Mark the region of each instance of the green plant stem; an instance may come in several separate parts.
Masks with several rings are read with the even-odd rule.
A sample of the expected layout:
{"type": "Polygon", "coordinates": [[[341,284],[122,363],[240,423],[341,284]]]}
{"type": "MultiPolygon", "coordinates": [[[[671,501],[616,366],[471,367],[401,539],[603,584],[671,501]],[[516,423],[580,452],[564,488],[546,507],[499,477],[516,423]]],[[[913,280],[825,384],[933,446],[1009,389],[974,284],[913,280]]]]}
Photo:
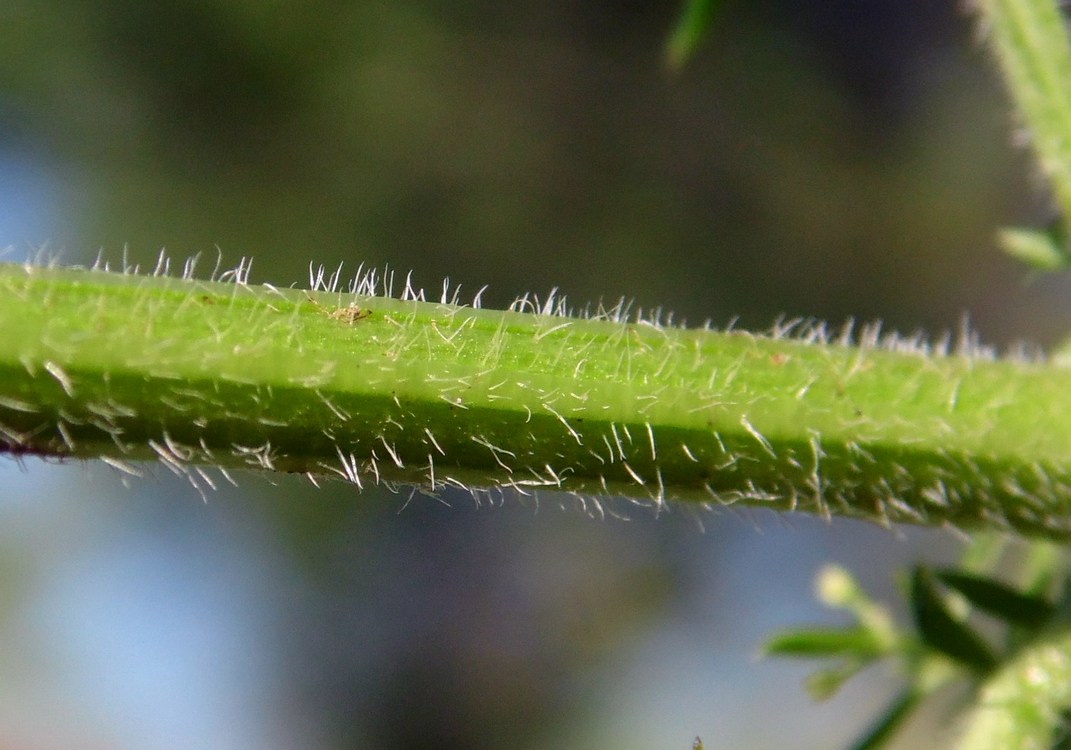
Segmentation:
{"type": "Polygon", "coordinates": [[[983,28],[995,53],[1012,98],[1030,136],[1030,142],[1043,172],[1051,185],[1058,205],[1064,217],[1071,217],[1071,47],[1058,4],[1053,0],[975,0],[982,17],[983,28]]]}
{"type": "Polygon", "coordinates": [[[1026,533],[1071,537],[1071,391],[1066,370],[1050,365],[924,354],[921,345],[864,331],[860,346],[667,327],[656,324],[502,311],[377,297],[281,290],[271,287],[0,264],[0,446],[18,455],[101,458],[123,470],[138,471],[131,461],[158,460],[196,483],[211,481],[205,467],[244,467],[340,476],[358,484],[377,479],[437,488],[447,484],[476,488],[557,489],[589,495],[713,501],[894,522],[1012,527],[1026,533]]]}

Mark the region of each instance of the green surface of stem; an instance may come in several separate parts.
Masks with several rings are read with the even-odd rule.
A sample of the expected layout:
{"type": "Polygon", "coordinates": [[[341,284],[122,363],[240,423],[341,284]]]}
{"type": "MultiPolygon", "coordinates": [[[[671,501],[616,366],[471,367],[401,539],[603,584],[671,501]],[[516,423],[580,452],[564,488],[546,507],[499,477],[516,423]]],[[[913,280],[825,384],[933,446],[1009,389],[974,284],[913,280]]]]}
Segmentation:
{"type": "Polygon", "coordinates": [[[17,455],[102,458],[121,470],[138,471],[132,462],[155,459],[197,484],[210,481],[205,467],[248,467],[342,477],[358,485],[377,479],[438,487],[555,489],[596,497],[621,494],[662,503],[670,499],[725,502],[894,522],[1004,527],[1062,538],[1071,536],[1071,393],[1068,370],[1053,365],[984,359],[966,350],[957,356],[932,356],[916,343],[864,331],[857,345],[823,342],[820,328],[797,338],[679,329],[603,315],[589,319],[542,313],[507,312],[372,296],[276,289],[272,287],[6,264],[0,272],[0,447],[17,455]]]}

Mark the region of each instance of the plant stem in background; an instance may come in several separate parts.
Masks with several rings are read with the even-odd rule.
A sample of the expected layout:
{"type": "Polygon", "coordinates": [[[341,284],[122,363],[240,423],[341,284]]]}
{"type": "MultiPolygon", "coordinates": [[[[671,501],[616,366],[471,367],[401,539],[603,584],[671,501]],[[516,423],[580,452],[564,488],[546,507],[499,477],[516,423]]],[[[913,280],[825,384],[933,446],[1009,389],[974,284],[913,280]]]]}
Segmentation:
{"type": "Polygon", "coordinates": [[[1045,231],[1006,229],[1001,234],[1001,241],[1006,250],[1042,270],[1056,270],[1069,265],[1067,221],[1071,214],[1071,68],[1071,48],[1058,4],[1052,0],[976,0],[984,32],[996,58],[1043,174],[1051,186],[1062,219],[1045,231]]]}
{"type": "Polygon", "coordinates": [[[983,28],[994,51],[1016,108],[1027,128],[1031,144],[1042,170],[1052,188],[1058,205],[1064,216],[1071,216],[1071,87],[1071,49],[1059,7],[1053,0],[976,0],[982,18],[983,28]]]}
{"type": "Polygon", "coordinates": [[[628,322],[620,307],[585,318],[564,316],[561,301],[521,302],[509,313],[461,306],[444,291],[440,302],[415,301],[407,283],[401,299],[373,296],[384,280],[367,273],[345,293],[319,275],[316,293],[248,285],[241,271],[228,283],[5,264],[0,269],[0,444],[14,454],[103,459],[122,471],[137,472],[136,461],[155,459],[200,486],[215,481],[211,468],[247,467],[341,477],[356,484],[379,480],[424,486],[567,491],[593,499],[619,493],[661,504],[670,499],[733,503],[892,522],[1004,527],[1060,538],[1071,536],[1071,402],[1067,371],[1055,365],[986,358],[967,337],[951,356],[930,353],[924,344],[864,329],[853,346],[846,330],[831,337],[819,326],[784,327],[770,336],[680,329],[651,321],[628,322]]]}

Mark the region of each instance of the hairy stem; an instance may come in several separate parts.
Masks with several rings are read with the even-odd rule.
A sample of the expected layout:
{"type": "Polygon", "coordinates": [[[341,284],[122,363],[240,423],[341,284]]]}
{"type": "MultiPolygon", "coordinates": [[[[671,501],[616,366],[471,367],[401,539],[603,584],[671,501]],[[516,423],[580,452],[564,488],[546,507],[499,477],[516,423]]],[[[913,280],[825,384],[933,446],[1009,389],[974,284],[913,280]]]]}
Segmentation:
{"type": "Polygon", "coordinates": [[[366,276],[347,294],[0,264],[0,446],[13,453],[104,459],[121,470],[138,471],[131,462],[154,458],[197,483],[211,481],[203,467],[243,467],[340,476],[359,485],[370,480],[477,488],[556,489],[589,495],[732,502],[889,522],[997,526],[1059,537],[1071,536],[1071,397],[1066,370],[1052,365],[986,359],[966,343],[952,356],[934,355],[922,344],[864,330],[857,345],[825,343],[822,328],[810,328],[797,338],[678,329],[651,322],[627,322],[613,311],[587,318],[565,317],[552,301],[535,312],[510,312],[373,296],[374,277],[366,276]]]}
{"type": "Polygon", "coordinates": [[[1058,205],[1064,217],[1071,217],[1071,48],[1058,3],[1053,0],[975,0],[990,44],[995,53],[1012,98],[1029,134],[1031,144],[1042,170],[1052,187],[1058,205]]]}

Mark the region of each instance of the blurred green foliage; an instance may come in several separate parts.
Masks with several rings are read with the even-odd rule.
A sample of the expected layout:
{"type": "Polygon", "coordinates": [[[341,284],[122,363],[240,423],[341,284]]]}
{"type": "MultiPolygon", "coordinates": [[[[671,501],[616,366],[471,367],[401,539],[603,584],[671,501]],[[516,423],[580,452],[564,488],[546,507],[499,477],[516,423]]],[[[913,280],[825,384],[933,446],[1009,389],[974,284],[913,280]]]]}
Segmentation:
{"type": "Polygon", "coordinates": [[[994,228],[1030,205],[1019,158],[1008,145],[1002,102],[965,21],[950,9],[907,3],[898,12],[873,3],[853,8],[734,3],[719,12],[717,38],[678,76],[663,72],[664,42],[679,9],[656,2],[496,5],[492,3],[186,0],[157,3],[15,0],[0,11],[0,91],[8,124],[62,164],[70,222],[56,237],[0,239],[60,244],[75,258],[122,251],[147,262],[163,246],[178,258],[197,252],[256,257],[256,278],[284,284],[303,280],[307,262],[391,264],[435,289],[444,275],[473,289],[490,282],[489,302],[500,305],[519,293],[561,287],[577,304],[628,295],[644,306],[667,305],[690,319],[767,326],[778,313],[831,319],[880,317],[896,327],[942,330],[969,309],[991,338],[1004,341],[1032,329],[1045,342],[1055,337],[1027,303],[996,306],[994,298],[1018,294],[1006,262],[992,253],[994,228]]]}
{"type": "Polygon", "coordinates": [[[678,21],[667,42],[667,62],[671,70],[679,70],[694,54],[708,33],[719,5],[719,0],[686,0],[678,21]]]}

